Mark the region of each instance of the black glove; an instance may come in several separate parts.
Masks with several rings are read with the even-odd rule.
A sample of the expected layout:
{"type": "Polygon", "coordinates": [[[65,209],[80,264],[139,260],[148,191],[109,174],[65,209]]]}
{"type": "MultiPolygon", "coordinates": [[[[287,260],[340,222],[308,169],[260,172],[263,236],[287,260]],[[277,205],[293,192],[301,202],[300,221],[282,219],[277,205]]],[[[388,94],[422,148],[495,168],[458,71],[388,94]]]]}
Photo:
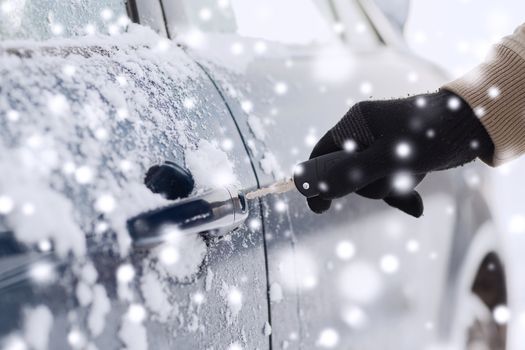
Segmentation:
{"type": "Polygon", "coordinates": [[[355,104],[340,121],[321,138],[312,151],[309,159],[344,149],[348,150],[346,157],[331,167],[318,184],[321,195],[307,199],[309,207],[316,213],[321,213],[329,209],[332,199],[344,196],[353,192],[370,199],[382,199],[388,204],[418,218],[423,212],[423,203],[419,193],[414,190],[428,172],[452,168],[469,162],[479,157],[490,157],[494,150],[494,146],[484,127],[466,102],[451,92],[443,90],[436,93],[415,96],[403,99],[378,101],[366,101],[355,104]]]}

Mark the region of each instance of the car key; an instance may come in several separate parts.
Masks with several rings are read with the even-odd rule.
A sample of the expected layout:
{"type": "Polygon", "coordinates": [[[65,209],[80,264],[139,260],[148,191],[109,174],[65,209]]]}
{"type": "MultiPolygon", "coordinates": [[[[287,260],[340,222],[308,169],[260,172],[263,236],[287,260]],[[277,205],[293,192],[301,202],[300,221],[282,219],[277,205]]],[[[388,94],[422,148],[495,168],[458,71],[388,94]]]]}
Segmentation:
{"type": "Polygon", "coordinates": [[[270,194],[284,193],[295,188],[303,195],[308,198],[314,197],[320,194],[320,184],[324,174],[332,168],[336,163],[348,156],[348,151],[343,150],[330,153],[300,163],[295,167],[293,177],[278,181],[268,186],[246,193],[246,199],[255,199],[270,194]]]}

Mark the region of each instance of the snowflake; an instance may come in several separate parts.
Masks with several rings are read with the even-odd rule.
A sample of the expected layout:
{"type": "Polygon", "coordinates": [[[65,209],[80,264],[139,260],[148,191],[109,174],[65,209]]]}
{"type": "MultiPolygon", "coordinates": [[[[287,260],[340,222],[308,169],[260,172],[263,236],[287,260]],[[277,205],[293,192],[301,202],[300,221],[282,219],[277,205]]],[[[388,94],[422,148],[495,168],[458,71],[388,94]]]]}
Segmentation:
{"type": "Polygon", "coordinates": [[[242,346],[237,342],[235,342],[229,345],[227,350],[242,350],[242,346]]]}
{"type": "Polygon", "coordinates": [[[20,116],[18,112],[14,110],[9,110],[7,113],[7,119],[12,122],[15,122],[19,120],[20,116]]]}
{"type": "Polygon", "coordinates": [[[525,216],[523,215],[516,214],[512,216],[511,217],[508,225],[508,229],[510,233],[525,233],[525,216]]]}
{"type": "Polygon", "coordinates": [[[355,31],[360,34],[365,33],[367,28],[365,24],[366,23],[361,22],[357,22],[355,26],[355,31]]]}
{"type": "Polygon", "coordinates": [[[184,108],[185,108],[189,110],[193,109],[195,106],[195,99],[190,97],[188,97],[184,99],[183,104],[184,108]]]}
{"type": "Polygon", "coordinates": [[[193,29],[181,35],[181,38],[184,43],[190,47],[195,48],[200,48],[204,46],[206,42],[206,40],[205,35],[201,31],[193,29]]]}
{"type": "Polygon", "coordinates": [[[267,50],[267,45],[265,42],[261,41],[257,41],[254,45],[254,52],[258,54],[264,54],[267,50]]]}
{"type": "Polygon", "coordinates": [[[42,261],[33,264],[29,269],[28,275],[35,283],[42,284],[46,284],[54,280],[56,276],[54,266],[50,262],[46,261],[42,261]]]}
{"type": "Polygon", "coordinates": [[[283,253],[278,260],[279,262],[280,281],[282,282],[284,288],[295,292],[297,289],[306,290],[312,289],[317,285],[318,277],[318,269],[316,262],[311,253],[305,250],[298,250],[291,253],[283,253]]]}
{"type": "Polygon", "coordinates": [[[71,162],[65,162],[62,167],[62,172],[67,175],[73,174],[75,172],[76,168],[75,164],[71,162]]]}
{"type": "Polygon", "coordinates": [[[155,48],[156,51],[164,52],[168,50],[170,48],[171,44],[170,40],[166,39],[167,38],[163,38],[159,40],[156,45],[155,48]]]}
{"type": "Polygon", "coordinates": [[[229,0],[218,0],[218,6],[222,9],[224,9],[228,7],[230,3],[229,4],[229,0]]]}
{"type": "Polygon", "coordinates": [[[30,216],[34,214],[35,212],[35,206],[31,203],[24,203],[21,208],[22,212],[25,216],[30,216]]]}
{"type": "Polygon", "coordinates": [[[204,303],[205,302],[205,298],[204,294],[200,292],[193,293],[192,300],[195,304],[200,305],[204,303]]]}
{"type": "Polygon", "coordinates": [[[411,148],[409,144],[405,142],[401,142],[396,145],[396,150],[395,148],[396,153],[399,158],[407,158],[411,153],[411,148]]]}
{"type": "Polygon", "coordinates": [[[10,213],[14,208],[14,202],[11,197],[4,195],[0,195],[0,215],[6,215],[10,213]]]}
{"type": "Polygon", "coordinates": [[[434,138],[435,136],[435,131],[432,129],[428,129],[426,132],[426,136],[429,138],[434,138]]]}
{"type": "Polygon", "coordinates": [[[406,193],[412,189],[414,184],[414,182],[413,178],[410,174],[404,173],[399,173],[394,176],[392,185],[397,192],[402,193],[406,193]]]}
{"type": "Polygon", "coordinates": [[[239,42],[237,42],[232,44],[231,49],[232,54],[237,56],[243,54],[244,50],[244,46],[239,42]]]}
{"type": "Polygon", "coordinates": [[[107,140],[109,136],[109,134],[107,130],[103,128],[97,128],[94,134],[96,139],[99,140],[107,140]]]}
{"type": "Polygon", "coordinates": [[[318,139],[315,130],[310,130],[306,137],[305,138],[305,142],[306,146],[311,147],[312,147],[317,143],[318,139]]]}
{"type": "Polygon", "coordinates": [[[120,33],[120,29],[118,25],[114,24],[112,24],[108,26],[108,34],[112,35],[112,36],[116,35],[120,33]]]}
{"type": "Polygon", "coordinates": [[[68,333],[67,338],[68,342],[71,346],[72,348],[77,349],[81,349],[85,346],[87,341],[85,336],[79,329],[75,328],[68,333]]]}
{"type": "Polygon", "coordinates": [[[479,118],[482,118],[486,113],[486,112],[485,108],[484,108],[480,106],[479,106],[475,108],[474,107],[474,111],[475,115],[479,118]]]}
{"type": "Polygon", "coordinates": [[[67,64],[62,67],[62,71],[66,76],[71,77],[76,73],[76,67],[72,65],[68,64],[67,64]]]}
{"type": "Polygon", "coordinates": [[[124,27],[125,27],[130,24],[131,21],[128,16],[124,15],[120,15],[117,21],[117,22],[119,26],[124,27]]]}
{"type": "Polygon", "coordinates": [[[283,95],[287,93],[288,89],[288,87],[286,83],[282,82],[279,82],[275,84],[274,91],[277,95],[283,95]]]}
{"type": "Polygon", "coordinates": [[[128,85],[128,81],[127,81],[126,77],[122,76],[123,75],[118,75],[117,77],[116,75],[116,80],[119,85],[123,87],[127,86],[128,85]]]}
{"type": "Polygon", "coordinates": [[[233,141],[231,139],[227,138],[221,142],[221,148],[226,151],[231,151],[233,149],[234,145],[233,141]]]}
{"type": "Polygon", "coordinates": [[[34,149],[39,148],[42,146],[43,140],[41,136],[37,134],[32,134],[27,140],[27,144],[29,147],[34,149]]]}
{"type": "Polygon", "coordinates": [[[427,103],[425,98],[421,96],[420,96],[416,98],[416,106],[420,108],[422,108],[426,106],[426,102],[427,103]]]}
{"type": "Polygon", "coordinates": [[[511,316],[510,311],[507,306],[503,305],[499,305],[494,308],[493,312],[493,316],[494,320],[496,323],[501,325],[505,324],[509,321],[510,317],[511,316]]]}
{"type": "Polygon", "coordinates": [[[124,160],[126,159],[119,161],[119,167],[121,171],[125,173],[129,172],[132,168],[132,163],[128,160],[124,160]]]}
{"type": "Polygon", "coordinates": [[[95,227],[95,233],[100,234],[104,233],[105,232],[109,229],[109,226],[107,222],[102,221],[102,222],[97,223],[95,227]]]}
{"type": "Polygon", "coordinates": [[[337,279],[339,294],[343,297],[354,302],[363,303],[371,303],[380,295],[383,285],[381,277],[376,268],[369,263],[364,261],[354,261],[344,267],[337,279]],[[359,285],[359,289],[355,287],[359,285]]]}
{"type": "Polygon", "coordinates": [[[326,328],[320,332],[317,342],[317,345],[324,348],[333,348],[337,346],[339,342],[339,335],[336,330],[335,330],[331,328],[326,328]]]}
{"type": "Polygon", "coordinates": [[[206,22],[212,19],[213,15],[212,11],[207,7],[203,7],[199,12],[199,17],[201,21],[206,22]]]}
{"type": "Polygon", "coordinates": [[[123,264],[118,267],[116,274],[117,279],[119,283],[130,283],[133,279],[135,275],[135,270],[131,264],[123,264]]]}
{"type": "Polygon", "coordinates": [[[42,252],[48,252],[51,250],[52,246],[51,242],[47,239],[45,239],[38,242],[38,249],[42,252]]]}
{"type": "Polygon", "coordinates": [[[344,24],[340,22],[337,22],[333,24],[333,29],[336,34],[342,34],[344,32],[345,28],[344,24]]]}
{"type": "Polygon", "coordinates": [[[260,220],[255,218],[249,221],[249,226],[251,230],[256,231],[259,229],[260,229],[261,225],[262,225],[260,220]]]}
{"type": "Polygon", "coordinates": [[[387,274],[392,274],[398,271],[399,269],[399,264],[400,266],[399,260],[396,256],[388,254],[389,255],[384,255],[380,260],[380,264],[381,270],[387,274]]]}
{"type": "Polygon", "coordinates": [[[2,3],[0,6],[1,11],[5,14],[7,14],[12,11],[13,11],[13,6],[12,1],[7,0],[3,2],[2,3]]]}
{"type": "Polygon", "coordinates": [[[363,82],[362,82],[359,88],[361,93],[365,95],[369,95],[373,90],[373,87],[371,83],[367,81],[363,82]]]}
{"type": "Polygon", "coordinates": [[[110,20],[113,16],[114,15],[113,11],[109,8],[104,8],[100,13],[101,18],[106,21],[110,20]]]}
{"type": "Polygon", "coordinates": [[[276,202],[274,208],[275,206],[275,210],[279,212],[285,212],[287,208],[287,204],[284,201],[280,200],[276,202]]]}
{"type": "Polygon", "coordinates": [[[55,114],[62,114],[66,112],[69,108],[69,104],[65,96],[61,94],[56,94],[58,95],[51,96],[51,97],[48,101],[48,107],[51,112],[55,114]]]}
{"type": "Polygon", "coordinates": [[[419,79],[419,77],[417,73],[412,71],[413,72],[409,72],[407,76],[407,80],[411,83],[414,83],[418,81],[419,79]]]}
{"type": "Polygon", "coordinates": [[[95,208],[98,212],[103,213],[108,213],[112,212],[115,208],[116,204],[115,200],[113,196],[109,194],[104,194],[100,196],[96,200],[95,204],[95,208]]]}
{"type": "Polygon", "coordinates": [[[472,188],[474,188],[478,187],[481,183],[481,178],[478,173],[477,173],[473,171],[468,171],[464,173],[464,177],[468,186],[472,188]]]}
{"type": "Polygon", "coordinates": [[[168,266],[173,265],[179,261],[180,255],[178,249],[172,245],[167,245],[160,250],[159,257],[160,260],[163,264],[168,266]]]}
{"type": "Polygon", "coordinates": [[[355,151],[357,148],[357,143],[353,140],[346,140],[343,145],[343,149],[348,152],[350,153],[355,151]]]}
{"type": "Polygon", "coordinates": [[[128,309],[127,314],[127,318],[128,316],[129,320],[135,323],[141,323],[146,319],[147,313],[145,307],[140,304],[131,304],[128,309]]]}
{"type": "Polygon", "coordinates": [[[447,102],[447,106],[450,110],[455,111],[459,109],[461,105],[461,102],[459,98],[454,96],[452,97],[450,97],[447,102]]]}
{"type": "Polygon", "coordinates": [[[58,36],[63,34],[64,28],[61,24],[57,23],[55,23],[51,25],[51,31],[53,35],[58,36]]]}
{"type": "Polygon", "coordinates": [[[96,31],[96,29],[95,25],[91,24],[87,24],[84,28],[84,32],[88,35],[94,35],[96,31]]]}
{"type": "Polygon", "coordinates": [[[490,87],[487,92],[489,97],[493,99],[497,98],[500,94],[500,91],[498,87],[492,86],[494,87],[490,87]]]}
{"type": "Polygon", "coordinates": [[[358,329],[363,327],[367,321],[367,316],[364,311],[360,308],[356,306],[350,306],[352,307],[347,307],[343,309],[342,316],[343,321],[349,325],[350,327],[358,329]]]}
{"type": "Polygon", "coordinates": [[[354,244],[350,241],[346,240],[347,241],[342,241],[337,244],[336,249],[336,253],[338,257],[342,260],[348,260],[352,258],[355,254],[356,249],[354,244]]]}
{"type": "Polygon", "coordinates": [[[3,342],[3,350],[25,350],[29,349],[24,339],[22,338],[18,335],[9,335],[3,342]]]}
{"type": "Polygon", "coordinates": [[[242,305],[243,297],[242,293],[238,288],[234,287],[233,287],[229,290],[228,294],[227,299],[229,306],[233,308],[238,308],[242,305]]]}
{"type": "Polygon", "coordinates": [[[415,253],[415,252],[419,251],[420,247],[420,245],[418,241],[414,240],[409,240],[406,244],[406,250],[411,253],[415,253]]]}
{"type": "Polygon", "coordinates": [[[252,102],[248,100],[246,100],[241,102],[241,106],[242,110],[246,113],[250,113],[252,112],[254,107],[252,102]]]}

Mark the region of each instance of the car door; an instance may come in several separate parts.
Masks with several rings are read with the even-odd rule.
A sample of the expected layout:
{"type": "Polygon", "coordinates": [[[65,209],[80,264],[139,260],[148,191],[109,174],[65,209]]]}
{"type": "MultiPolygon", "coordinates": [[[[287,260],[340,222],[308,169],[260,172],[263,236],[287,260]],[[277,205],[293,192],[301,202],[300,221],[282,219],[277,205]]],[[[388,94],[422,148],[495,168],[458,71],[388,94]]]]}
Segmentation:
{"type": "MultiPolygon", "coordinates": [[[[324,1],[288,2],[267,1],[263,2],[235,1],[220,6],[204,1],[165,3],[170,34],[181,42],[216,82],[234,115],[248,145],[261,184],[267,184],[291,174],[293,166],[306,158],[319,137],[340,118],[353,103],[371,97],[388,97],[411,91],[425,91],[430,86],[438,86],[442,77],[428,65],[403,52],[384,46],[355,2],[344,2],[344,12],[324,1]]],[[[294,192],[263,198],[271,306],[272,342],[275,347],[292,348],[310,348],[314,346],[398,349],[419,348],[431,340],[445,278],[448,251],[455,218],[454,198],[448,190],[455,184],[451,177],[442,174],[423,187],[426,209],[425,218],[417,220],[393,210],[382,203],[353,196],[335,202],[332,210],[320,216],[310,213],[302,196],[294,192]],[[398,336],[400,332],[411,332],[415,324],[423,330],[416,339],[398,336]]]]}
{"type": "MultiPolygon", "coordinates": [[[[0,31],[3,40],[0,45],[0,166],[3,175],[0,184],[1,243],[0,256],[0,341],[4,348],[160,349],[269,348],[269,340],[263,329],[268,320],[267,288],[264,249],[260,228],[261,212],[257,203],[250,204],[249,226],[245,225],[225,237],[206,239],[197,234],[176,237],[174,242],[149,250],[135,250],[126,225],[128,219],[174,202],[150,191],[144,177],[155,166],[171,162],[188,169],[195,182],[194,195],[206,189],[234,185],[240,188],[257,187],[257,181],[241,137],[222,97],[209,78],[185,52],[151,29],[128,23],[125,4],[121,1],[73,2],[62,8],[53,2],[26,1],[24,6],[7,8],[12,16],[22,16],[16,31],[0,31]],[[61,21],[62,31],[50,29],[45,23],[49,16],[61,21]],[[37,34],[24,29],[46,27],[37,34]],[[50,16],[23,15],[49,11],[50,16]],[[93,34],[93,26],[104,35],[93,34]]],[[[159,2],[146,2],[135,7],[135,17],[141,19],[141,9],[150,5],[147,20],[163,24],[159,2]]]]}

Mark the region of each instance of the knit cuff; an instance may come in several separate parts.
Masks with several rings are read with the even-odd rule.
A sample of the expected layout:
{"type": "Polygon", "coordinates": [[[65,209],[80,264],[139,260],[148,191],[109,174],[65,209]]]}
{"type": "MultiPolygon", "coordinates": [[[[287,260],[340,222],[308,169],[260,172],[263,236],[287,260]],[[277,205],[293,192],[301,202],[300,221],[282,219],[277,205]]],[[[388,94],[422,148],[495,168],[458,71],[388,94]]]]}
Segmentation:
{"type": "Polygon", "coordinates": [[[495,47],[489,59],[464,76],[443,86],[443,88],[460,96],[470,105],[490,136],[495,146],[494,154],[490,157],[482,157],[483,161],[492,166],[497,166],[519,156],[525,152],[525,57],[519,54],[525,52],[524,47],[517,52],[511,48],[516,44],[506,38],[503,42],[495,47]]]}

